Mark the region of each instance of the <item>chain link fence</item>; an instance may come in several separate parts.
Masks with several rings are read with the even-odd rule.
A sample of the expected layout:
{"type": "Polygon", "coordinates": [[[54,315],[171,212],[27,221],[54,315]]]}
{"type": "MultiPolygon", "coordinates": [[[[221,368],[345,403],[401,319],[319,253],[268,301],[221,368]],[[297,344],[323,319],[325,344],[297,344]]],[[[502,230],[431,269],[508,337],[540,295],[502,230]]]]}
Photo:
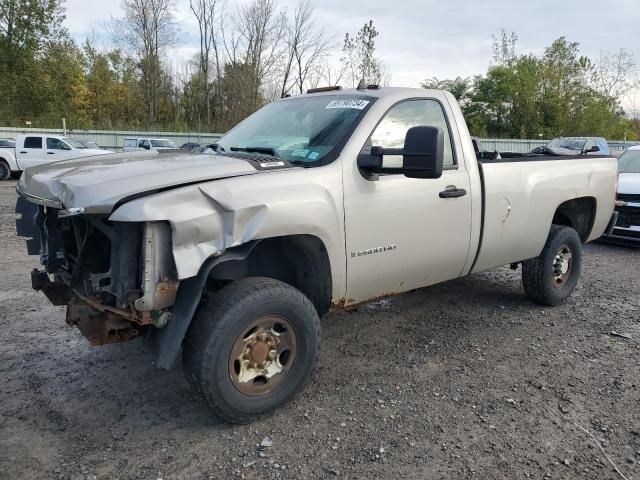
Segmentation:
{"type": "MultiPolygon", "coordinates": [[[[140,137],[149,138],[161,138],[170,140],[180,146],[186,143],[194,143],[205,144],[214,143],[223,135],[219,133],[183,132],[165,132],[129,131],[85,130],[68,130],[65,135],[73,139],[92,141],[99,145],[102,148],[115,151],[121,151],[124,144],[124,139],[132,137],[136,138],[140,137]]],[[[0,138],[16,138],[19,134],[38,133],[49,133],[59,135],[65,134],[62,129],[17,128],[5,127],[0,127],[0,138]]]]}
{"type": "MultiPolygon", "coordinates": [[[[130,137],[164,138],[171,140],[179,146],[185,143],[197,143],[202,144],[215,143],[223,134],[219,133],[185,132],[168,132],[130,131],[84,130],[70,130],[65,133],[71,138],[92,141],[105,149],[117,151],[122,150],[125,138],[130,137]]],[[[549,139],[514,139],[478,138],[484,151],[492,151],[526,153],[534,148],[548,143],[549,139]]],[[[63,129],[14,128],[10,127],[0,127],[0,138],[15,138],[22,133],[46,133],[63,134],[63,129]]],[[[613,153],[617,155],[630,146],[640,144],[640,142],[612,140],[608,142],[613,153]]]]}

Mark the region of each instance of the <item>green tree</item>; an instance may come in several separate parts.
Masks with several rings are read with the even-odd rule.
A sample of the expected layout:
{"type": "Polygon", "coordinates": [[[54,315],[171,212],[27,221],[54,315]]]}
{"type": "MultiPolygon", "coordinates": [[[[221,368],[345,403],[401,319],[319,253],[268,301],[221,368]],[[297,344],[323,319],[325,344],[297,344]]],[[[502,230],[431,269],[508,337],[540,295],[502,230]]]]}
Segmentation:
{"type": "Polygon", "coordinates": [[[0,5],[0,72],[0,89],[3,93],[3,116],[8,117],[3,121],[14,121],[18,118],[24,119],[42,115],[43,107],[38,100],[44,86],[40,84],[39,78],[42,72],[38,63],[42,58],[45,50],[50,43],[66,34],[62,26],[64,15],[60,0],[1,0],[0,5]]]}
{"type": "Polygon", "coordinates": [[[441,80],[436,77],[432,77],[422,82],[420,87],[427,89],[436,89],[449,91],[463,105],[471,92],[471,78],[456,77],[455,79],[443,79],[441,80]]]}
{"type": "Polygon", "coordinates": [[[379,33],[370,19],[358,32],[355,38],[348,33],[345,34],[343,46],[343,56],[340,61],[345,65],[348,78],[354,87],[362,80],[367,84],[386,84],[388,81],[387,67],[380,59],[375,56],[375,40],[379,33]]]}

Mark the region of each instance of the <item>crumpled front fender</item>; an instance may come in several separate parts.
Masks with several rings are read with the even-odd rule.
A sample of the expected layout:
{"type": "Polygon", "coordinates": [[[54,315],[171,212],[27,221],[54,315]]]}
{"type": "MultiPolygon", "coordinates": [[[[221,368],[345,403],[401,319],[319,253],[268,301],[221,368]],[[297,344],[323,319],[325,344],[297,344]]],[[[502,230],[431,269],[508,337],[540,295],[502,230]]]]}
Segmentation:
{"type": "Polygon", "coordinates": [[[325,244],[332,267],[334,286],[339,289],[343,288],[344,270],[344,243],[341,177],[327,172],[323,175],[311,175],[313,169],[301,170],[291,172],[276,172],[263,175],[224,179],[187,186],[133,200],[119,207],[110,217],[111,221],[139,222],[156,221],[168,221],[172,227],[173,253],[179,279],[195,276],[205,261],[210,257],[220,255],[228,249],[254,240],[289,235],[307,234],[316,236],[325,244]]]}

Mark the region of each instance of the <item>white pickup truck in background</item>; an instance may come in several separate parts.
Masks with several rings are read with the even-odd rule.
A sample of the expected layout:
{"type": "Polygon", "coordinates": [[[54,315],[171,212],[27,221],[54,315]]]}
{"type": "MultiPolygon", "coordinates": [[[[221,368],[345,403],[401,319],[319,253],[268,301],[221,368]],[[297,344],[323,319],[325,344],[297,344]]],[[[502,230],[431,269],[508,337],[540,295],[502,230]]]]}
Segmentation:
{"type": "Polygon", "coordinates": [[[111,151],[93,148],[88,148],[85,142],[63,136],[48,134],[26,134],[18,136],[14,146],[0,147],[0,181],[9,178],[12,174],[16,175],[30,167],[52,162],[112,153],[111,151]]]}
{"type": "MultiPolygon", "coordinates": [[[[451,94],[435,90],[368,87],[354,90],[328,87],[268,104],[218,140],[212,156],[173,152],[122,153],[103,158],[68,161],[27,170],[18,184],[18,234],[27,238],[28,253],[39,256],[44,269],[32,271],[32,285],[57,305],[67,305],[67,324],[76,325],[94,346],[144,337],[161,368],[171,368],[181,350],[188,380],[216,414],[232,422],[247,422],[278,407],[302,389],[317,365],[320,336],[319,318],[332,308],[343,308],[507,264],[522,266],[523,291],[532,302],[555,306],[567,300],[579,281],[583,245],[613,228],[617,159],[599,155],[545,156],[479,161],[458,103],[451,94]]],[[[362,337],[380,335],[378,325],[362,337]]]]}
{"type": "Polygon", "coordinates": [[[177,150],[180,148],[171,140],[163,138],[135,137],[128,137],[124,139],[123,151],[127,152],[129,151],[152,150],[158,151],[169,150],[177,150]]]}

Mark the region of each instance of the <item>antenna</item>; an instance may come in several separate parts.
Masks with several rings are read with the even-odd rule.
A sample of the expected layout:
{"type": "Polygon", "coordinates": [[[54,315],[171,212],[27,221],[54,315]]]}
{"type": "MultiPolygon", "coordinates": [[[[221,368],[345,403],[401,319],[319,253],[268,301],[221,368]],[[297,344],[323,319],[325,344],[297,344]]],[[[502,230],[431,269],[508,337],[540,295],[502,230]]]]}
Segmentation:
{"type": "Polygon", "coordinates": [[[358,86],[357,85],[357,90],[365,90],[367,86],[364,78],[360,80],[358,86]]]}

